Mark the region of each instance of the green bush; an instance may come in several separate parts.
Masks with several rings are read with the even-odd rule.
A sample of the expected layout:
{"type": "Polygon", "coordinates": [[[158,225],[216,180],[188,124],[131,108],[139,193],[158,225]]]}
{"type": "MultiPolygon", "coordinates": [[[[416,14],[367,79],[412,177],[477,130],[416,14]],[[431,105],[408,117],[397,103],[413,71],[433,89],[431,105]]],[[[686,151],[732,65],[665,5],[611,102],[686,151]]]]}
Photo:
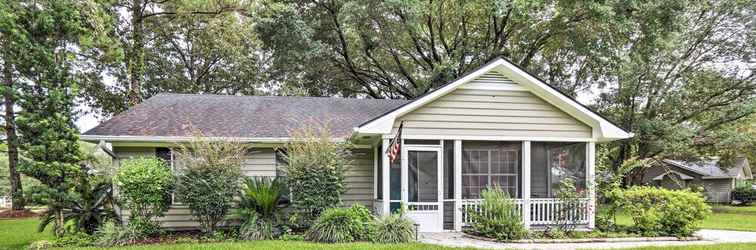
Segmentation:
{"type": "Polygon", "coordinates": [[[154,219],[163,215],[167,210],[170,204],[170,195],[173,185],[173,177],[171,171],[163,160],[155,158],[138,158],[132,159],[124,160],[114,179],[115,182],[119,189],[119,193],[118,198],[121,202],[123,208],[129,210],[131,215],[131,219],[130,223],[135,225],[134,229],[143,230],[142,232],[146,234],[151,234],[156,232],[159,227],[158,223],[154,219]]]}
{"type": "Polygon", "coordinates": [[[81,232],[71,232],[65,234],[62,236],[57,238],[52,241],[53,246],[58,247],[80,247],[91,246],[95,239],[94,236],[81,232]]]}
{"type": "Polygon", "coordinates": [[[376,243],[386,243],[388,244],[405,243],[412,241],[415,237],[414,226],[413,222],[399,213],[395,213],[390,215],[378,218],[375,222],[375,232],[372,241],[376,243]]]}
{"type": "Polygon", "coordinates": [[[495,239],[504,241],[522,238],[526,233],[520,215],[517,211],[517,207],[513,200],[499,188],[494,187],[485,189],[481,192],[482,202],[477,210],[471,208],[467,212],[471,222],[469,233],[495,239]]]}
{"type": "Polygon", "coordinates": [[[678,236],[689,236],[695,231],[702,220],[711,214],[711,209],[701,194],[687,190],[670,190],[654,187],[636,186],[622,192],[622,205],[626,212],[631,215],[634,223],[634,228],[643,235],[648,236],[657,236],[661,235],[678,236]]]}
{"type": "Polygon", "coordinates": [[[98,228],[94,235],[93,246],[103,247],[124,246],[132,243],[146,235],[139,229],[137,229],[130,224],[126,227],[120,226],[112,222],[109,222],[98,228]]]}
{"type": "Polygon", "coordinates": [[[296,130],[292,133],[294,138],[293,142],[286,145],[286,154],[281,155],[287,163],[282,169],[286,176],[287,183],[291,190],[294,211],[301,225],[306,227],[326,209],[340,206],[341,196],[346,190],[344,182],[344,173],[349,163],[348,159],[349,153],[348,149],[349,145],[345,143],[333,143],[327,126],[319,129],[307,128],[296,130]]]}
{"type": "Polygon", "coordinates": [[[242,240],[271,240],[280,237],[282,231],[277,227],[272,220],[263,219],[255,214],[253,214],[245,219],[245,220],[240,227],[239,230],[238,238],[242,240]]]}
{"type": "Polygon", "coordinates": [[[312,227],[306,232],[305,237],[307,240],[325,243],[340,243],[351,242],[359,240],[367,240],[370,236],[372,231],[371,227],[372,217],[365,207],[360,205],[356,205],[350,208],[332,208],[328,209],[321,214],[314,223],[312,227]]]}
{"type": "Polygon", "coordinates": [[[748,185],[738,185],[733,191],[734,200],[738,200],[738,201],[742,202],[741,205],[748,205],[753,202],[756,198],[756,189],[754,189],[748,182],[748,185]]]}
{"type": "Polygon", "coordinates": [[[240,168],[244,163],[248,145],[235,141],[210,140],[197,136],[189,144],[181,144],[175,152],[178,157],[178,162],[182,162],[182,168],[179,172],[176,192],[178,199],[188,206],[192,214],[197,220],[202,231],[209,235],[213,235],[220,223],[224,221],[234,202],[234,197],[238,195],[241,188],[242,173],[240,168]]]}

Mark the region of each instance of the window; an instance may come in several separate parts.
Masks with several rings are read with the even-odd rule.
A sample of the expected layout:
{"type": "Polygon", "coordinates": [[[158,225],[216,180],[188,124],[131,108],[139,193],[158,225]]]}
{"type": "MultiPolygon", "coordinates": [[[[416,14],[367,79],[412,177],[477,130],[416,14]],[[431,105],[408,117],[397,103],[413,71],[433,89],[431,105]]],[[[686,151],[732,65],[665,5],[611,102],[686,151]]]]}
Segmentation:
{"type": "Polygon", "coordinates": [[[274,150],[276,166],[276,178],[283,182],[285,186],[284,189],[287,191],[282,195],[284,201],[288,203],[291,199],[291,190],[286,183],[286,177],[285,172],[281,169],[288,164],[286,157],[288,154],[285,148],[278,148],[274,150]]]}
{"type": "Polygon", "coordinates": [[[462,160],[462,199],[478,199],[482,190],[490,186],[498,186],[504,191],[508,193],[510,197],[519,197],[520,160],[520,153],[521,143],[507,142],[467,142],[463,145],[462,160]]]}
{"type": "Polygon", "coordinates": [[[586,187],[586,144],[582,142],[533,142],[531,145],[531,197],[536,198],[553,198],[563,180],[568,179],[573,179],[577,192],[583,192],[586,187]]]}

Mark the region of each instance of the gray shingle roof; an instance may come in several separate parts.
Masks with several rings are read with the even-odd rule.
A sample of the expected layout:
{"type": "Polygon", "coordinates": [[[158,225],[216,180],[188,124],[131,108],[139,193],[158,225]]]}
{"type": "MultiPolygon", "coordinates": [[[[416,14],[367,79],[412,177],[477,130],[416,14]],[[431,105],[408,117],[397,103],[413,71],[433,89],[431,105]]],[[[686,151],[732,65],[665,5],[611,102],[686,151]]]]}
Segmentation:
{"type": "Polygon", "coordinates": [[[198,129],[207,137],[271,138],[289,137],[289,132],[311,122],[329,122],[334,137],[344,137],[350,135],[354,127],[362,123],[408,102],[407,100],[369,99],[361,99],[318,97],[253,96],[168,94],[159,94],[104,122],[84,133],[84,135],[119,136],[191,136],[191,127],[198,129]]]}
{"type": "Polygon", "coordinates": [[[744,172],[743,166],[745,163],[744,158],[741,159],[738,159],[734,167],[727,169],[723,169],[719,167],[718,160],[706,160],[694,162],[689,162],[673,160],[666,159],[664,162],[693,172],[706,177],[736,177],[744,172]]]}

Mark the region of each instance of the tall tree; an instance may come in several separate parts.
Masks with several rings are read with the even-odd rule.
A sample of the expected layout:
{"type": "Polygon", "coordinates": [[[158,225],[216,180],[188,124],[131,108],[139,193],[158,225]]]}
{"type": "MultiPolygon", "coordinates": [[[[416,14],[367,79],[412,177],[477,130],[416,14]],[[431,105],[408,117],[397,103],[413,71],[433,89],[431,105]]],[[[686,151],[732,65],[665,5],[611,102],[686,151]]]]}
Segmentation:
{"type": "Polygon", "coordinates": [[[4,63],[3,68],[3,87],[4,107],[5,111],[4,116],[7,151],[8,161],[10,192],[12,203],[11,211],[20,211],[25,209],[25,203],[20,173],[17,170],[19,156],[15,120],[15,85],[13,81],[13,70],[11,62],[6,59],[8,55],[4,54],[3,59],[4,63]]]}
{"type": "Polygon", "coordinates": [[[101,64],[100,68],[112,83],[105,81],[94,81],[90,84],[84,84],[84,97],[89,104],[106,115],[121,112],[145,98],[159,92],[219,93],[254,92],[253,87],[248,86],[255,76],[249,76],[247,72],[255,72],[255,65],[263,65],[255,60],[262,55],[250,51],[254,46],[255,41],[245,17],[247,1],[233,0],[210,0],[196,1],[120,0],[111,6],[110,13],[116,20],[117,31],[112,35],[119,38],[119,46],[126,52],[122,61],[106,65],[101,64]],[[242,74],[229,73],[237,71],[242,74]]]}
{"type": "Polygon", "coordinates": [[[98,36],[102,30],[102,11],[96,3],[91,1],[59,0],[36,1],[32,3],[20,2],[2,6],[3,16],[13,15],[17,25],[5,34],[14,34],[11,45],[14,57],[12,63],[17,73],[16,82],[20,90],[17,103],[21,110],[17,119],[18,140],[19,148],[29,160],[20,162],[19,169],[23,173],[40,181],[44,186],[34,192],[33,199],[44,201],[53,216],[45,219],[41,225],[45,225],[50,221],[54,222],[56,234],[61,234],[65,223],[64,210],[76,196],[75,189],[85,175],[80,160],[77,129],[73,124],[78,75],[84,70],[79,62],[98,55],[106,54],[107,50],[100,50],[91,45],[108,44],[107,36],[98,36]]]}
{"type": "MultiPolygon", "coordinates": [[[[753,135],[735,132],[739,123],[746,122],[756,111],[756,75],[753,71],[756,63],[756,31],[753,27],[753,17],[756,13],[756,1],[729,1],[725,0],[686,5],[684,12],[669,18],[674,25],[672,32],[660,32],[655,19],[642,19],[637,30],[627,34],[627,45],[617,51],[623,60],[606,75],[614,83],[607,86],[595,107],[637,134],[634,138],[616,143],[617,151],[611,156],[615,168],[628,159],[662,159],[666,158],[697,159],[706,156],[723,156],[724,163],[736,155],[753,149],[753,135]]],[[[637,169],[627,178],[626,183],[635,183],[643,176],[643,169],[637,169]]]]}
{"type": "MultiPolygon", "coordinates": [[[[310,94],[318,95],[369,96],[375,98],[413,98],[468,72],[496,56],[504,56],[542,76],[571,94],[588,87],[589,82],[603,75],[605,66],[616,60],[615,53],[622,41],[614,35],[633,29],[634,13],[658,12],[654,16],[673,15],[681,3],[666,0],[659,3],[647,3],[643,1],[607,1],[597,2],[549,0],[541,1],[505,1],[487,0],[465,1],[363,1],[337,0],[315,1],[271,0],[262,1],[258,10],[259,22],[256,27],[266,43],[266,47],[274,54],[279,68],[291,71],[288,83],[305,86],[310,94]]],[[[660,25],[664,25],[667,20],[660,19],[660,25]]]]}

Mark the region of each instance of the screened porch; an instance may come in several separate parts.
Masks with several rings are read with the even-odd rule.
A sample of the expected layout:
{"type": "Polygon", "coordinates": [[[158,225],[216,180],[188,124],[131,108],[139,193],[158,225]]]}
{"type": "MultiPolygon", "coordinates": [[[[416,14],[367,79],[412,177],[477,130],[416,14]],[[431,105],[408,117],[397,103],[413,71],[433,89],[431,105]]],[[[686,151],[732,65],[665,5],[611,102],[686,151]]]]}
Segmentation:
{"type": "Polygon", "coordinates": [[[378,156],[375,163],[375,211],[380,214],[397,211],[404,203],[408,211],[408,215],[418,223],[421,231],[458,231],[469,222],[465,212],[469,209],[476,209],[481,201],[480,192],[490,186],[499,187],[514,199],[526,227],[542,227],[566,219],[577,222],[588,228],[593,228],[593,193],[588,184],[593,171],[594,142],[498,141],[432,140],[404,139],[400,157],[389,163],[384,149],[388,147],[388,139],[375,149],[378,156]],[[580,198],[564,205],[555,197],[564,179],[571,179],[580,198]]]}

